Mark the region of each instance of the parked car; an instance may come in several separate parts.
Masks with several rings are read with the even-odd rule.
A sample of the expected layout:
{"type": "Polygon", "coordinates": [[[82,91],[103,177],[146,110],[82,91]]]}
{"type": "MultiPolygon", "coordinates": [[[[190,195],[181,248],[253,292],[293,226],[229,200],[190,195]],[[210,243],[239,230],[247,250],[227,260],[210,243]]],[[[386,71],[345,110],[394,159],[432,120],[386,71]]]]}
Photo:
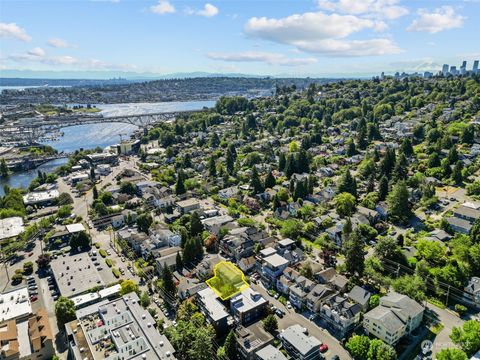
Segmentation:
{"type": "Polygon", "coordinates": [[[287,301],[287,308],[290,309],[292,308],[291,302],[289,301],[287,301]]]}
{"type": "Polygon", "coordinates": [[[283,318],[284,314],[284,312],[280,309],[276,308],[278,309],[274,312],[276,313],[278,317],[283,318]]]}
{"type": "Polygon", "coordinates": [[[331,358],[331,360],[340,360],[340,357],[337,355],[333,355],[331,358]]]}
{"type": "Polygon", "coordinates": [[[327,344],[326,345],[325,343],[321,345],[320,348],[320,352],[324,353],[324,352],[328,351],[329,348],[327,344]]]}
{"type": "Polygon", "coordinates": [[[277,292],[274,296],[275,299],[278,299],[280,296],[279,292],[278,294],[277,292]]]}
{"type": "Polygon", "coordinates": [[[37,300],[39,298],[35,295],[33,295],[30,297],[30,301],[33,302],[37,300]]]}
{"type": "Polygon", "coordinates": [[[38,286],[34,285],[29,285],[28,288],[29,291],[37,290],[38,288],[38,286]]]}

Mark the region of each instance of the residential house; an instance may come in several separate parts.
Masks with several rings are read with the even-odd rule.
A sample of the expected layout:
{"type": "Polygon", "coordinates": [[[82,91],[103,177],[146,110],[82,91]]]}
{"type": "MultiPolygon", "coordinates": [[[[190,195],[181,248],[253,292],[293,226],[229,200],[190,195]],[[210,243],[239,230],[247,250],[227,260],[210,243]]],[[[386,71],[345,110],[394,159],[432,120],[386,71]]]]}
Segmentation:
{"type": "Polygon", "coordinates": [[[475,306],[480,307],[480,277],[472,277],[469,281],[467,285],[464,289],[465,293],[464,296],[467,302],[475,306]]]}
{"type": "Polygon", "coordinates": [[[158,224],[149,230],[150,236],[151,238],[165,246],[166,245],[171,247],[175,247],[180,246],[182,241],[181,234],[172,232],[172,231],[158,224]]]}
{"type": "Polygon", "coordinates": [[[262,280],[269,284],[275,284],[276,280],[282,273],[286,269],[289,264],[288,260],[276,253],[263,259],[260,273],[262,280]]]}
{"type": "Polygon", "coordinates": [[[366,332],[381,339],[391,345],[395,345],[404,336],[409,334],[421,324],[423,318],[424,308],[414,300],[405,295],[394,292],[391,292],[380,299],[380,305],[371,310],[364,315],[363,326],[366,332]]]}
{"type": "Polygon", "coordinates": [[[227,333],[229,328],[232,323],[232,319],[226,309],[218,299],[218,297],[213,290],[209,286],[196,294],[196,303],[199,309],[203,314],[207,322],[213,326],[219,336],[227,333]]]}
{"type": "Polygon", "coordinates": [[[247,327],[241,326],[241,325],[236,327],[235,331],[237,343],[237,351],[240,359],[245,360],[256,360],[259,358],[255,355],[264,348],[272,345],[274,341],[274,337],[269,333],[264,330],[262,322],[258,321],[253,323],[247,327]]]}
{"type": "Polygon", "coordinates": [[[260,294],[249,287],[240,293],[233,296],[230,300],[230,307],[231,313],[236,321],[241,324],[245,325],[249,324],[263,316],[267,309],[268,301],[260,295],[260,294]]]}
{"type": "Polygon", "coordinates": [[[350,300],[355,303],[360,305],[361,308],[363,312],[367,312],[369,305],[369,301],[372,294],[367,290],[357,285],[355,285],[347,295],[350,300]]]}
{"type": "Polygon", "coordinates": [[[289,299],[292,305],[301,310],[306,304],[306,300],[307,296],[315,286],[314,282],[308,279],[303,276],[299,276],[294,280],[294,284],[290,286],[289,291],[289,299]]]}
{"type": "Polygon", "coordinates": [[[323,322],[326,326],[329,329],[339,338],[345,337],[360,321],[360,317],[362,310],[361,305],[354,303],[350,303],[346,297],[335,295],[326,300],[320,308],[320,316],[323,322]]]}
{"type": "Polygon", "coordinates": [[[331,288],[323,284],[316,284],[310,292],[306,297],[306,306],[308,310],[314,313],[318,313],[323,302],[335,293],[331,288]]]}
{"type": "Polygon", "coordinates": [[[277,348],[271,345],[268,345],[256,352],[256,356],[255,356],[254,360],[287,360],[287,359],[283,353],[277,348]]]}
{"type": "Polygon", "coordinates": [[[297,324],[289,327],[280,333],[280,339],[283,346],[291,358],[298,360],[320,360],[321,358],[320,349],[321,341],[314,337],[306,335],[303,328],[297,324]]]}
{"type": "Polygon", "coordinates": [[[179,200],[176,204],[180,213],[183,214],[187,214],[200,209],[200,204],[198,200],[193,198],[192,198],[184,200],[180,201],[179,200]]]}

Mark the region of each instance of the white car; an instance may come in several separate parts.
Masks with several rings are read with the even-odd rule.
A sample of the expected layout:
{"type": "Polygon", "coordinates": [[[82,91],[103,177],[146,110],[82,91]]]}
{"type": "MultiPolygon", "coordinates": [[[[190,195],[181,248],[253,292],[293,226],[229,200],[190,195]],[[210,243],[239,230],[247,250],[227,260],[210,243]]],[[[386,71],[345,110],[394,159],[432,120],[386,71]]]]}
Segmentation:
{"type": "Polygon", "coordinates": [[[292,306],[290,301],[287,301],[287,307],[288,309],[292,309],[292,306]]]}

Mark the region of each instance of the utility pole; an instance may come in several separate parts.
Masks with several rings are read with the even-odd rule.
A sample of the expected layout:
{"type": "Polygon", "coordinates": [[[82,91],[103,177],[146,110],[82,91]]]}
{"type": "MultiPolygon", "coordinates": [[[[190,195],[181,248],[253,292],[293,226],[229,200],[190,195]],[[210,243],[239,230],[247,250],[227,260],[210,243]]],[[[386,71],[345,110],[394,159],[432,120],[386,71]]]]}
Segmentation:
{"type": "Polygon", "coordinates": [[[446,298],[446,302],[445,304],[448,308],[448,304],[450,289],[451,285],[448,285],[446,298]]]}

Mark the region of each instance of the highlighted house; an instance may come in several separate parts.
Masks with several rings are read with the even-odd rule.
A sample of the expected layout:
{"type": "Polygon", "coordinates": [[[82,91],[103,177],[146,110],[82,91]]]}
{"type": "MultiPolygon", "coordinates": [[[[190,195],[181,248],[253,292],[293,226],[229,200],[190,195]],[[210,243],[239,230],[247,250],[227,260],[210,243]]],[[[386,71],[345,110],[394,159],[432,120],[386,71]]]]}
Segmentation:
{"type": "Polygon", "coordinates": [[[206,281],[206,283],[222,300],[226,300],[248,288],[249,288],[249,284],[245,280],[245,276],[243,272],[231,262],[222,261],[214,266],[214,276],[206,281]]]}

